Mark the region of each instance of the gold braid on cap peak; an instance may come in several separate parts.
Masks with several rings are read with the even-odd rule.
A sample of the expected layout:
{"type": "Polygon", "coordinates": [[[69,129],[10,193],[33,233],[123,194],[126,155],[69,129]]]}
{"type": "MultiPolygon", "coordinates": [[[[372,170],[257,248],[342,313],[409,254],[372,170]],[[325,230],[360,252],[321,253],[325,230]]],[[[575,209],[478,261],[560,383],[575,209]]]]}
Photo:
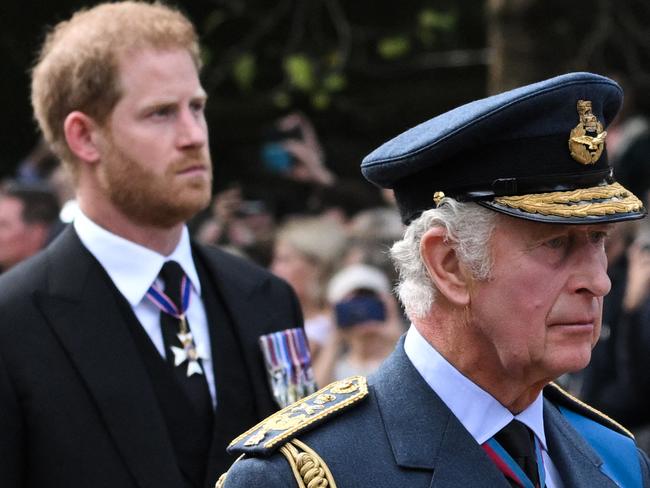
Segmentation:
{"type": "Polygon", "coordinates": [[[336,488],[336,484],[332,475],[324,460],[317,453],[302,442],[294,438],[290,441],[280,448],[280,452],[285,456],[289,463],[299,488],[336,488]]]}
{"type": "Polygon", "coordinates": [[[526,212],[531,213],[564,217],[578,217],[599,216],[638,211],[642,208],[642,202],[629,191],[617,183],[605,186],[582,189],[516,196],[498,197],[494,198],[495,203],[526,212]]]}

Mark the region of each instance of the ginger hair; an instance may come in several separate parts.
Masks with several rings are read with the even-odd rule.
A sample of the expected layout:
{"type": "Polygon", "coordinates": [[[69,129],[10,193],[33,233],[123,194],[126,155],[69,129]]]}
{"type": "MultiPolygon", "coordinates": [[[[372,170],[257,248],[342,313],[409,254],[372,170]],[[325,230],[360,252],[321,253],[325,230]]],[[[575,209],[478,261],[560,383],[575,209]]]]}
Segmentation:
{"type": "Polygon", "coordinates": [[[76,12],[69,20],[63,21],[54,26],[47,35],[32,72],[31,99],[35,117],[45,138],[57,156],[76,174],[77,159],[67,145],[64,133],[64,122],[69,113],[78,110],[91,117],[102,126],[121,97],[119,62],[124,55],[144,49],[187,49],[199,71],[201,66],[198,37],[193,24],[179,11],[160,3],[149,3],[134,1],[123,1],[114,3],[105,3],[76,12]]]}

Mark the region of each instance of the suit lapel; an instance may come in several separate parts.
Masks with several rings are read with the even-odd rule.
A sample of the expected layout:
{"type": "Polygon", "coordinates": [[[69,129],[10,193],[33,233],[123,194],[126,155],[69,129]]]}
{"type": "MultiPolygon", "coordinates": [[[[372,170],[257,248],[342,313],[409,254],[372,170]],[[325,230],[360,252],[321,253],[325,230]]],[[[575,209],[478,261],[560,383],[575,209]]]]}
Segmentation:
{"type": "Polygon", "coordinates": [[[195,261],[201,282],[203,304],[207,315],[211,341],[212,359],[217,400],[210,452],[206,469],[206,480],[212,486],[220,474],[226,471],[235,458],[225,454],[226,447],[230,441],[244,430],[258,421],[255,399],[248,370],[243,366],[241,346],[233,334],[232,317],[224,308],[223,301],[218,297],[219,293],[215,288],[213,277],[207,272],[205,260],[195,255],[195,261]]]}
{"type": "Polygon", "coordinates": [[[431,485],[439,488],[469,486],[509,487],[506,480],[458,420],[426,383],[408,359],[404,351],[402,338],[396,350],[384,364],[376,376],[371,378],[371,383],[375,385],[377,399],[388,438],[397,464],[404,468],[433,470],[431,485]]]}
{"type": "MultiPolygon", "coordinates": [[[[224,311],[233,326],[236,338],[240,341],[242,353],[247,353],[247,348],[243,346],[242,341],[247,340],[257,341],[256,326],[261,319],[253,304],[251,295],[259,284],[248,276],[231,269],[230,264],[227,260],[219,260],[217,255],[204,253],[199,246],[194,246],[195,261],[202,283],[208,281],[205,292],[209,293],[213,287],[213,292],[220,296],[224,311]]],[[[240,359],[241,354],[237,351],[221,351],[213,339],[212,347],[214,372],[217,379],[223,376],[223,366],[229,366],[225,360],[228,356],[240,359]]],[[[217,297],[206,297],[203,300],[208,318],[218,316],[215,310],[217,297]]],[[[220,324],[210,324],[211,335],[216,334],[218,339],[223,332],[220,324]]],[[[229,385],[223,384],[218,389],[229,385]]]]}
{"type": "MultiPolygon", "coordinates": [[[[197,265],[204,265],[205,278],[210,280],[221,300],[224,310],[230,321],[236,351],[223,351],[223,344],[219,342],[224,336],[223,324],[210,324],[215,380],[217,387],[217,406],[211,451],[207,471],[207,480],[224,472],[228,466],[223,465],[225,446],[246,428],[276,411],[280,407],[273,401],[260,350],[259,337],[270,332],[301,325],[297,302],[292,316],[285,305],[275,308],[269,299],[270,281],[267,274],[252,266],[217,249],[193,244],[192,248],[197,265]],[[250,425],[242,427],[248,416],[250,425]],[[238,421],[231,421],[234,414],[238,421]],[[228,356],[235,359],[228,360],[228,356]]],[[[204,300],[208,314],[209,300],[204,300]]]]}
{"type": "Polygon", "coordinates": [[[96,405],[107,428],[131,473],[141,488],[177,488],[183,484],[161,414],[149,378],[114,299],[109,280],[102,268],[80,242],[71,226],[48,250],[49,281],[48,292],[37,297],[37,303],[80,375],[96,405]]]}
{"type": "Polygon", "coordinates": [[[228,311],[237,329],[253,328],[260,320],[259,312],[251,303],[254,293],[262,284],[258,278],[242,272],[243,269],[236,269],[228,259],[219,259],[221,251],[216,250],[208,255],[200,246],[194,246],[193,250],[202,260],[225,302],[228,311]]]}
{"type": "MultiPolygon", "coordinates": [[[[234,335],[241,347],[243,362],[247,369],[255,398],[258,418],[264,418],[278,409],[277,405],[269,403],[268,399],[272,398],[260,354],[259,337],[270,329],[269,324],[273,324],[273,330],[294,327],[298,324],[275,325],[276,317],[268,316],[268,297],[259,295],[265,291],[266,277],[260,278],[259,271],[252,268],[250,273],[246,273],[245,264],[235,265],[229,256],[224,255],[222,251],[214,249],[210,253],[200,246],[194,246],[193,250],[202,260],[211,276],[219,294],[223,299],[223,304],[232,322],[234,335]],[[258,307],[259,302],[266,305],[263,310],[258,307]]],[[[215,377],[220,373],[216,370],[215,377]]],[[[215,360],[215,365],[219,362],[215,360]]]]}
{"type": "Polygon", "coordinates": [[[600,457],[583,439],[550,401],[545,399],[544,410],[544,422],[550,456],[562,479],[564,485],[579,488],[612,488],[618,486],[599,469],[603,463],[600,457]]]}

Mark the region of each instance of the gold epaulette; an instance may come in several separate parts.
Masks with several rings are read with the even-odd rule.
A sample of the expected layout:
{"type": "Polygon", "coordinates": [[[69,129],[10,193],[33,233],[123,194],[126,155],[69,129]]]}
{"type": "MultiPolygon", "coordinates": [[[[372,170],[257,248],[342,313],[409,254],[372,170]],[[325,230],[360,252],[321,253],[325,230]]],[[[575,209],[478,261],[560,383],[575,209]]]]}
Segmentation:
{"type": "Polygon", "coordinates": [[[323,487],[332,488],[337,488],[335,481],[331,472],[323,459],[312,449],[297,439],[293,439],[281,447],[280,451],[285,457],[289,463],[299,488],[323,487]]]}
{"type": "Polygon", "coordinates": [[[558,404],[576,412],[609,428],[627,437],[634,439],[634,435],[628,430],[620,424],[603,413],[578,399],[563,389],[557,383],[551,383],[544,389],[544,395],[550,400],[558,404]]]}
{"type": "MultiPolygon", "coordinates": [[[[292,439],[280,447],[280,451],[286,458],[299,488],[337,488],[334,478],[326,463],[315,451],[305,444],[297,439],[292,439]]],[[[228,471],[220,476],[215,485],[215,488],[223,488],[227,478],[228,471]]],[[[242,454],[235,462],[240,461],[246,454],[242,454]]]]}
{"type": "Polygon", "coordinates": [[[231,442],[228,448],[229,453],[242,453],[265,456],[290,439],[356,404],[368,395],[368,391],[366,378],[361,376],[355,376],[335,382],[320,390],[288,406],[272,415],[239,436],[231,442]]]}

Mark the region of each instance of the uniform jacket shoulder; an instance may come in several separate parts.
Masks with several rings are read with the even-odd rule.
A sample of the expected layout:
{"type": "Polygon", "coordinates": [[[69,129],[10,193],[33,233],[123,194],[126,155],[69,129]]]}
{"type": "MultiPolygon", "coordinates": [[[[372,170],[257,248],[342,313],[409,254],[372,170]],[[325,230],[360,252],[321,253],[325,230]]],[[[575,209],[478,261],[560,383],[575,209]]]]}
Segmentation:
{"type": "Polygon", "coordinates": [[[366,378],[361,376],[354,376],[333,383],[271,415],[232,441],[228,448],[230,453],[267,457],[289,441],[302,434],[312,430],[338,416],[347,412],[367,397],[368,389],[366,378]]]}
{"type": "MultiPolygon", "coordinates": [[[[648,486],[648,457],[636,446],[632,434],[619,424],[602,413],[568,394],[553,382],[544,389],[545,401],[550,402],[554,407],[547,410],[549,423],[548,427],[551,431],[564,424],[562,438],[571,437],[585,458],[590,460],[590,466],[598,466],[598,472],[614,482],[618,486],[648,486]]],[[[572,470],[565,476],[572,476],[579,471],[576,467],[578,461],[573,457],[572,470]]],[[[586,479],[587,468],[586,465],[581,479],[586,479]]],[[[566,448],[560,445],[555,445],[556,450],[566,448]]],[[[571,458],[571,453],[565,453],[564,457],[571,458]]],[[[575,486],[575,479],[567,483],[575,486]]],[[[595,480],[590,482],[590,486],[595,486],[595,480]]],[[[561,454],[555,453],[562,458],[561,454]]]]}
{"type": "Polygon", "coordinates": [[[557,406],[572,411],[597,423],[626,437],[633,439],[634,437],[632,433],[620,424],[605,414],[568,393],[556,383],[551,383],[544,389],[544,396],[557,406]]]}
{"type": "Polygon", "coordinates": [[[275,486],[336,486],[336,482],[325,459],[335,450],[343,455],[343,451],[332,446],[341,445],[332,441],[344,442],[349,433],[340,419],[347,420],[349,416],[357,417],[365,412],[369,393],[366,377],[354,376],[331,384],[311,395],[275,413],[234,440],[228,448],[229,452],[242,454],[229,471],[221,476],[216,487],[245,487],[258,485],[275,486]],[[304,443],[297,436],[306,437],[304,443]],[[319,447],[313,448],[312,441],[319,447]]]}

